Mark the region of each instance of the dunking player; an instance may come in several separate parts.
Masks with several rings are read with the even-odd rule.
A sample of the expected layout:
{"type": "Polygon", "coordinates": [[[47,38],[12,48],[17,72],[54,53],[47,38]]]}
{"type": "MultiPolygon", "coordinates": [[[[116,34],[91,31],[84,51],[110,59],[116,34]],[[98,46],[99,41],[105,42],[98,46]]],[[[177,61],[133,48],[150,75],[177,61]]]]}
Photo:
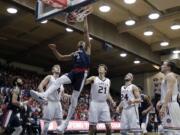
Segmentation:
{"type": "Polygon", "coordinates": [[[161,72],[164,73],[165,77],[161,85],[161,100],[162,106],[160,111],[161,119],[162,117],[162,122],[164,127],[165,135],[180,135],[180,107],[177,101],[178,93],[178,81],[176,77],[177,76],[174,72],[176,65],[172,62],[168,61],[164,61],[161,67],[161,72]]]}
{"type": "MultiPolygon", "coordinates": [[[[47,135],[50,122],[53,120],[56,120],[58,126],[59,125],[60,125],[62,121],[63,118],[62,113],[62,107],[60,101],[60,96],[62,92],[64,89],[63,85],[61,85],[59,91],[55,91],[49,95],[48,95],[47,99],[48,101],[47,105],[44,105],[43,108],[43,116],[44,124],[43,135],[47,135]]],[[[43,92],[45,88],[46,89],[49,88],[56,80],[59,76],[61,72],[60,66],[58,65],[54,65],[52,68],[52,75],[47,75],[41,82],[38,87],[39,91],[43,92]]]]}
{"type": "Polygon", "coordinates": [[[84,28],[86,43],[83,41],[79,41],[78,46],[77,44],[78,49],[77,51],[72,53],[68,55],[63,55],[57,51],[56,46],[57,45],[49,45],[50,49],[51,49],[58,60],[62,61],[66,61],[73,60],[73,69],[67,74],[63,75],[54,82],[45,92],[41,93],[39,93],[35,91],[31,91],[32,96],[38,100],[46,101],[45,100],[45,98],[47,98],[49,94],[53,93],[55,91],[63,84],[72,84],[74,88],[71,98],[71,104],[69,108],[67,117],[65,121],[57,129],[58,132],[64,132],[64,131],[68,125],[69,122],[75,111],[76,105],[77,107],[78,98],[83,88],[87,75],[90,64],[91,44],[89,39],[89,35],[88,28],[87,18],[85,18],[84,23],[84,28]]]}
{"type": "Polygon", "coordinates": [[[7,107],[8,111],[3,126],[5,127],[9,126],[12,131],[12,129],[14,130],[12,134],[13,135],[20,135],[22,131],[22,128],[20,120],[20,112],[23,107],[28,103],[26,102],[20,102],[21,87],[23,84],[23,82],[21,78],[20,77],[16,77],[13,81],[13,89],[9,96],[9,102],[7,107]]]}
{"type": "Polygon", "coordinates": [[[149,118],[149,112],[152,110],[153,106],[153,105],[150,99],[147,95],[143,94],[142,93],[142,88],[139,87],[140,90],[141,88],[141,99],[142,101],[139,105],[139,109],[138,107],[139,111],[139,115],[140,123],[143,134],[147,134],[147,126],[149,118]]]}
{"type": "Polygon", "coordinates": [[[109,79],[107,78],[106,77],[107,68],[106,65],[102,64],[100,64],[98,68],[98,70],[99,76],[93,76],[89,78],[86,80],[86,84],[91,84],[91,100],[89,112],[89,124],[90,122],[89,131],[89,135],[94,135],[96,130],[96,126],[98,122],[102,122],[105,123],[106,127],[106,135],[111,135],[111,123],[110,111],[109,107],[107,103],[107,99],[111,102],[114,107],[115,105],[115,103],[111,97],[109,92],[111,83],[109,79]]]}
{"type": "Polygon", "coordinates": [[[132,85],[133,78],[133,74],[129,73],[125,76],[125,85],[121,87],[121,102],[118,107],[118,108],[122,108],[121,123],[121,134],[123,135],[127,135],[129,131],[134,132],[135,135],[139,135],[141,134],[140,131],[141,131],[140,128],[139,120],[138,105],[141,101],[139,90],[137,86],[133,84],[132,85]]]}

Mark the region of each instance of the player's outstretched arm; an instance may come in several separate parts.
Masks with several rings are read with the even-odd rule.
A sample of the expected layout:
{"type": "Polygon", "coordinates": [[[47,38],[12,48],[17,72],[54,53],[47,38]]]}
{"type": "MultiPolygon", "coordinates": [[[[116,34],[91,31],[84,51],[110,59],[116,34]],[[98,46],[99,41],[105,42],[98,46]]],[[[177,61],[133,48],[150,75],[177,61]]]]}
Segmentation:
{"type": "Polygon", "coordinates": [[[87,80],[86,78],[85,85],[92,84],[94,82],[95,78],[95,76],[93,76],[89,77],[87,80]]]}
{"type": "Polygon", "coordinates": [[[51,49],[53,53],[59,61],[67,61],[72,60],[72,57],[73,53],[66,55],[64,55],[59,52],[58,51],[55,44],[50,44],[47,46],[51,49]]]}
{"type": "Polygon", "coordinates": [[[90,55],[91,53],[91,46],[90,39],[88,26],[88,22],[87,17],[85,17],[84,22],[84,35],[86,43],[86,53],[90,55]]]}
{"type": "Polygon", "coordinates": [[[41,82],[38,87],[38,90],[41,92],[43,92],[45,87],[46,87],[49,81],[51,76],[49,75],[45,77],[41,82]]]}

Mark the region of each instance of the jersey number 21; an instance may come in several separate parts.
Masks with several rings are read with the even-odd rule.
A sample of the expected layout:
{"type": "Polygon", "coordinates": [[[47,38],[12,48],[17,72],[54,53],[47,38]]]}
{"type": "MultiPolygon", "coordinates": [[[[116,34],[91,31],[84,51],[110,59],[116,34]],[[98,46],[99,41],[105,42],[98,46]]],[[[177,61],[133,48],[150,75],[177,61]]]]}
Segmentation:
{"type": "Polygon", "coordinates": [[[102,86],[99,86],[99,88],[98,93],[102,94],[102,93],[106,94],[107,90],[107,88],[102,86]]]}

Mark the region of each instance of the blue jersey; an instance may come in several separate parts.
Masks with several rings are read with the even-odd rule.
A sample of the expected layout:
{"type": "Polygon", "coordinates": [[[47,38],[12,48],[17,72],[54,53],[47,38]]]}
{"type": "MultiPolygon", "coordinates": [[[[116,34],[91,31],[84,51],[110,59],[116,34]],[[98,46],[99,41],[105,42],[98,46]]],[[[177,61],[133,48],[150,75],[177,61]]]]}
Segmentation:
{"type": "Polygon", "coordinates": [[[89,56],[83,48],[81,48],[73,54],[73,68],[89,68],[90,64],[90,54],[89,56]]]}
{"type": "Polygon", "coordinates": [[[139,106],[139,114],[142,115],[142,112],[148,108],[150,106],[148,102],[145,98],[145,95],[143,94],[141,94],[141,99],[142,101],[139,106]]]}

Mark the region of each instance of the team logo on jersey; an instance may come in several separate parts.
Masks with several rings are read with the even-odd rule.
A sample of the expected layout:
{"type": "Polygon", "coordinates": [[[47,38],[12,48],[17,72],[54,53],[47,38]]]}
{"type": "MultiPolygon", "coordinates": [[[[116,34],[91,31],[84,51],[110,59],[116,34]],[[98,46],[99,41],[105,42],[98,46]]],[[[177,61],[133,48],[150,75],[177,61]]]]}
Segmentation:
{"type": "Polygon", "coordinates": [[[167,118],[166,122],[169,123],[171,123],[172,122],[170,118],[167,118]]]}

